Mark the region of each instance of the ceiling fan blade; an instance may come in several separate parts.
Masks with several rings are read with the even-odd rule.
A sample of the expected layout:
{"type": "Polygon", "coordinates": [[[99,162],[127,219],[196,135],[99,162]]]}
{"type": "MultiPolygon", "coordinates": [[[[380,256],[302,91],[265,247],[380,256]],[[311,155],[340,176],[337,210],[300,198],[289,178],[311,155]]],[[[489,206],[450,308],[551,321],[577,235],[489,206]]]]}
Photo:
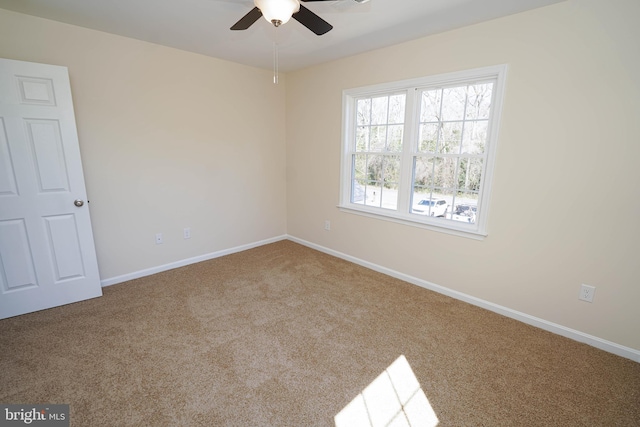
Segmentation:
{"type": "Polygon", "coordinates": [[[310,10],[304,6],[300,4],[300,11],[292,15],[292,17],[317,35],[322,35],[326,33],[334,27],[310,10]]]}
{"type": "Polygon", "coordinates": [[[246,30],[261,17],[262,17],[262,13],[259,8],[255,7],[243,17],[235,24],[229,29],[233,30],[246,30]]]}

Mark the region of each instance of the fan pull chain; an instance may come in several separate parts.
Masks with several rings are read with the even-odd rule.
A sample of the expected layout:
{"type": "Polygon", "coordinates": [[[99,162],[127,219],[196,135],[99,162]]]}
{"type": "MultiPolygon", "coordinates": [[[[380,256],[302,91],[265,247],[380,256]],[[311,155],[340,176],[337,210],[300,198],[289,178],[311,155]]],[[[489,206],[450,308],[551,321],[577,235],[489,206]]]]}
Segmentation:
{"type": "Polygon", "coordinates": [[[273,45],[273,66],[274,70],[273,83],[278,85],[279,81],[279,77],[278,50],[278,44],[274,40],[273,45]]]}

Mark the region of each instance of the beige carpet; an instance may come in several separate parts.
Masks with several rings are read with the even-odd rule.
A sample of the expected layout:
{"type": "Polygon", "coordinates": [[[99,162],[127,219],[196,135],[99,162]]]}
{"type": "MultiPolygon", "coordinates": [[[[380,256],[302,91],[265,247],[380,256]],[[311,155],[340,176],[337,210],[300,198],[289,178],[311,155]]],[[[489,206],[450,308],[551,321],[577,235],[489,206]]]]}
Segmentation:
{"type": "MultiPolygon", "coordinates": [[[[402,355],[406,359],[441,426],[640,426],[640,368],[639,364],[366,269],[287,241],[285,241],[106,288],[101,298],[0,321],[0,403],[70,403],[72,426],[334,426],[334,417],[402,355]]],[[[388,425],[389,421],[374,418],[385,403],[370,401],[367,408],[371,425],[388,425]]],[[[406,419],[395,418],[392,425],[407,425],[406,419]]]]}

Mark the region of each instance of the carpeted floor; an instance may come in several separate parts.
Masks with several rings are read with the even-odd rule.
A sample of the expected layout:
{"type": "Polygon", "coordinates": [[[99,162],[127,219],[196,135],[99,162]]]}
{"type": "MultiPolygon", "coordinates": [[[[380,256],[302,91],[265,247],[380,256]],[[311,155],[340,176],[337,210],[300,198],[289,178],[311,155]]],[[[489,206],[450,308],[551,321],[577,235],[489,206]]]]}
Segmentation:
{"type": "Polygon", "coordinates": [[[378,416],[389,410],[385,397],[376,402],[370,383],[380,384],[388,367],[404,359],[419,383],[423,413],[433,411],[441,426],[640,426],[640,364],[552,334],[287,241],[281,242],[105,288],[104,297],[0,321],[0,403],[70,403],[72,426],[334,426],[336,416],[353,401],[366,409],[365,425],[428,425],[419,418],[397,411],[390,420],[378,416]]]}

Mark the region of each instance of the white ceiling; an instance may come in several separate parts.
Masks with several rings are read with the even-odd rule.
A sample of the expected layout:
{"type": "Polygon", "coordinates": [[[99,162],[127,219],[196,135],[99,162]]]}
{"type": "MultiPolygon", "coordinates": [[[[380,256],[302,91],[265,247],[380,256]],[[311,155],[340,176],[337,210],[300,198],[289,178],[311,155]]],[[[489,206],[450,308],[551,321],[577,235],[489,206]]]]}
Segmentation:
{"type": "Polygon", "coordinates": [[[277,29],[262,18],[245,31],[230,31],[230,27],[255,6],[252,0],[0,0],[1,8],[133,38],[270,70],[273,65],[273,42],[279,45],[279,69],[286,72],[436,33],[560,2],[565,0],[373,0],[362,4],[348,0],[305,2],[305,6],[333,25],[333,30],[322,36],[317,36],[293,19],[277,29]]]}

